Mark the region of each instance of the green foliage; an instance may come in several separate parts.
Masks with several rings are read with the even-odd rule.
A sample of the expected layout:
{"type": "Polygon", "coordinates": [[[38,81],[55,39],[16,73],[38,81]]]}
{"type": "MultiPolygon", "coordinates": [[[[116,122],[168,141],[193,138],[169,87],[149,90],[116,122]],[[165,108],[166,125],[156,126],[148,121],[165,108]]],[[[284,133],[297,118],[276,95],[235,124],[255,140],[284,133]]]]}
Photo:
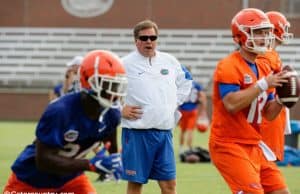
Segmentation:
{"type": "MultiPolygon", "coordinates": [[[[184,164],[178,162],[178,155],[176,155],[177,159],[177,189],[178,193],[183,194],[230,194],[229,190],[222,178],[212,164],[184,164]]],[[[35,136],[34,132],[36,124],[35,122],[0,122],[0,174],[0,188],[3,188],[11,171],[10,170],[10,166],[17,156],[24,148],[25,146],[29,144],[34,140],[35,136]]],[[[122,193],[126,193],[126,181],[121,181],[120,183],[110,182],[103,182],[105,183],[95,182],[98,176],[94,173],[87,173],[99,193],[103,194],[122,193]]],[[[300,178],[300,167],[286,167],[285,168],[281,168],[289,186],[291,193],[300,193],[300,187],[298,186],[300,178]]],[[[143,187],[143,194],[155,194],[160,193],[159,187],[155,181],[148,181],[150,182],[143,187]]],[[[202,134],[195,132],[194,144],[207,148],[208,136],[208,132],[202,134]]],[[[178,128],[174,132],[174,143],[176,154],[178,149],[178,128]]],[[[120,137],[121,131],[118,132],[120,137]]]]}

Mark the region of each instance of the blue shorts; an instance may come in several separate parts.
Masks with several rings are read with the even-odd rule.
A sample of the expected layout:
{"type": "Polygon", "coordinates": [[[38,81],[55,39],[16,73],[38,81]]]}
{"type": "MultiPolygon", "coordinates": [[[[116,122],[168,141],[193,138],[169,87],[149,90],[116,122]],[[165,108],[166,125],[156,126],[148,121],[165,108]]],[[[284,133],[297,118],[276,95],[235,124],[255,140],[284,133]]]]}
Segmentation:
{"type": "Polygon", "coordinates": [[[172,131],[170,130],[144,129],[146,130],[122,128],[122,152],[123,172],[122,177],[123,179],[131,182],[135,182],[143,184],[147,183],[149,178],[150,179],[161,181],[168,180],[174,180],[176,176],[175,158],[174,153],[172,138],[172,131]]]}

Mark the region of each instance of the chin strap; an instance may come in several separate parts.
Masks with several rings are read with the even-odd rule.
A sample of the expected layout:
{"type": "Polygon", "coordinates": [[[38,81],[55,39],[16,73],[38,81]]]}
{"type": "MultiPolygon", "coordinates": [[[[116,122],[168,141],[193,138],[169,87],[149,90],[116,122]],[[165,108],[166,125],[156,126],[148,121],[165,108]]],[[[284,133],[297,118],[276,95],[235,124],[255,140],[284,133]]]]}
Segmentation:
{"type": "Polygon", "coordinates": [[[104,117],[104,116],[109,109],[110,108],[105,108],[101,111],[101,115],[100,113],[98,121],[101,122],[103,121],[104,117]]]}

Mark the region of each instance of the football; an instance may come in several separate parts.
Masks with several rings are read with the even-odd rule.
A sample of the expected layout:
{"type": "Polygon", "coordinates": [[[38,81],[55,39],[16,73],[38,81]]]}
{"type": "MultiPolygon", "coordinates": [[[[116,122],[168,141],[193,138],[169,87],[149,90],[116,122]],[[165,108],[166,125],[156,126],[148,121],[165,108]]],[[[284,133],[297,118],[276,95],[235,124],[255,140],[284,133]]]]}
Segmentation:
{"type": "Polygon", "coordinates": [[[290,65],[285,65],[282,70],[284,71],[285,70],[290,76],[287,83],[282,83],[284,84],[280,87],[276,87],[276,90],[278,97],[283,105],[284,105],[289,108],[293,107],[297,102],[299,100],[300,90],[300,86],[298,74],[290,65]]]}
{"type": "Polygon", "coordinates": [[[203,133],[207,131],[209,127],[209,120],[207,116],[208,115],[199,115],[198,119],[197,120],[196,127],[199,132],[203,133]]]}
{"type": "Polygon", "coordinates": [[[199,155],[198,157],[196,154],[189,154],[191,155],[187,155],[185,159],[185,162],[190,163],[196,163],[200,161],[199,155]]]}

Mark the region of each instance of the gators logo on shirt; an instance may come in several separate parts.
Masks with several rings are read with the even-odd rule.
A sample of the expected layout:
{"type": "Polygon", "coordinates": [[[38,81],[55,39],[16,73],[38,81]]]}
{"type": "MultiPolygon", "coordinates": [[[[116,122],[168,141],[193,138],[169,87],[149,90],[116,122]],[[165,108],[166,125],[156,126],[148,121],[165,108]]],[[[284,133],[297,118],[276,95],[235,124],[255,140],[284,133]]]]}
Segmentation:
{"type": "Polygon", "coordinates": [[[169,70],[167,69],[161,69],[160,73],[163,75],[165,75],[169,74],[169,70]]]}
{"type": "Polygon", "coordinates": [[[77,141],[77,139],[79,135],[78,131],[71,129],[67,131],[64,133],[64,140],[68,142],[74,142],[76,139],[77,141]]]}
{"type": "Polygon", "coordinates": [[[252,78],[249,74],[245,74],[244,77],[244,84],[251,84],[253,82],[252,78]]]}

